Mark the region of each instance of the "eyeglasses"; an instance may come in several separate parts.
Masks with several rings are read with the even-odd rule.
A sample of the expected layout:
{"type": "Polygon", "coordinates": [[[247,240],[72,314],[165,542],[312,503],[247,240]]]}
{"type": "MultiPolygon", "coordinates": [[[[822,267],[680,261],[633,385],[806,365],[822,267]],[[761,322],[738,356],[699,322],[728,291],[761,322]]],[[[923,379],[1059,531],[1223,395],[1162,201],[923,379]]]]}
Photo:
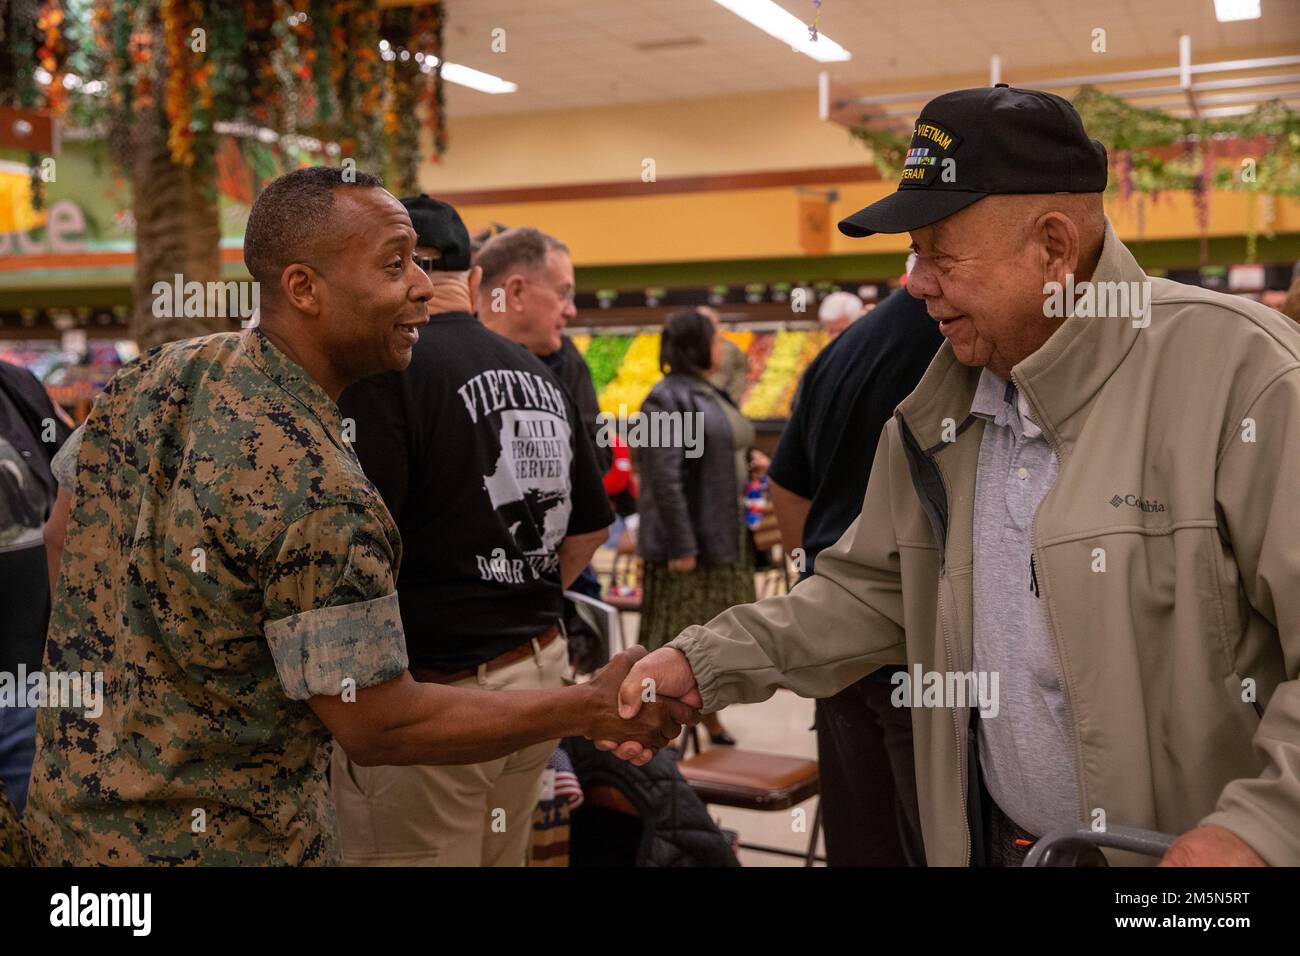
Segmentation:
{"type": "Polygon", "coordinates": [[[572,304],[575,302],[576,290],[572,288],[563,291],[542,280],[525,276],[525,281],[536,284],[548,289],[559,299],[568,304],[572,304]]]}

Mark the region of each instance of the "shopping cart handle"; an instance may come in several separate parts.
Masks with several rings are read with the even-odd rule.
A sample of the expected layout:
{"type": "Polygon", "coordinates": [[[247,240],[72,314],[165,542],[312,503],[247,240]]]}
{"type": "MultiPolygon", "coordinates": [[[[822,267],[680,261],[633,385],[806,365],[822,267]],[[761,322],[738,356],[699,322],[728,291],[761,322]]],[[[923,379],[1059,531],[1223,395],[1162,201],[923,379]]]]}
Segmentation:
{"type": "Polygon", "coordinates": [[[1109,847],[1158,857],[1163,856],[1175,839],[1173,835],[1128,826],[1113,826],[1099,832],[1086,826],[1061,828],[1038,840],[1031,849],[1022,865],[1026,867],[1049,866],[1083,867],[1109,865],[1100,847],[1109,847]]]}

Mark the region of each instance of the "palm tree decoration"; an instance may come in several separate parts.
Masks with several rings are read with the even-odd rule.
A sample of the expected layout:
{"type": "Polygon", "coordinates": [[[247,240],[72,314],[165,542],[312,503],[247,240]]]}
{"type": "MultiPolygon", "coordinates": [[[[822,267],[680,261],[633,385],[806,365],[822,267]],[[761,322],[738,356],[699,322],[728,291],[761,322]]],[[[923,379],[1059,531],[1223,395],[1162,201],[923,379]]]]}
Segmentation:
{"type": "MultiPolygon", "coordinates": [[[[423,140],[435,162],[447,146],[440,70],[445,9],[439,0],[415,6],[381,6],[379,0],[0,0],[0,105],[49,112],[71,126],[89,129],[109,140],[114,160],[132,184],[136,255],[132,335],[142,347],[231,327],[228,320],[209,317],[158,319],[152,315],[151,290],[156,281],[170,282],[176,273],[200,283],[220,279],[221,271],[217,179],[232,149],[249,162],[260,180],[304,162],[339,164],[350,159],[359,169],[380,174],[395,191],[415,191],[423,140]],[[427,141],[421,137],[419,109],[423,105],[430,129],[427,141]]],[[[33,176],[33,205],[40,204],[40,177],[33,176]]]]}

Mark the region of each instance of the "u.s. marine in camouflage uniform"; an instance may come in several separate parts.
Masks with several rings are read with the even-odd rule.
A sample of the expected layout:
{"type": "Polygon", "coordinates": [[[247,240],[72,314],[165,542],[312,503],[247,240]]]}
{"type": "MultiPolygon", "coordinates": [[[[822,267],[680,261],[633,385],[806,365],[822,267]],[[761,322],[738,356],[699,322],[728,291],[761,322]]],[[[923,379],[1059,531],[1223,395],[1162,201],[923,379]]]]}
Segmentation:
{"type": "Polygon", "coordinates": [[[244,258],[262,287],[260,328],[164,345],[118,373],[53,464],[68,516],[46,650],[46,670],[103,673],[103,713],[45,707],[37,717],[37,753],[24,820],[36,864],[326,864],[338,861],[337,826],[325,783],[332,735],[357,763],[468,763],[503,756],[523,746],[575,733],[663,747],[694,714],[690,707],[665,699],[625,722],[617,714],[617,689],[636,655],[625,653],[588,683],[562,689],[500,693],[416,683],[409,673],[394,581],[401,550],[395,524],[346,443],[335,399],[346,385],[370,373],[406,367],[433,288],[413,258],[415,235],[405,208],[364,173],[345,185],[339,169],[298,169],[267,186],[249,214],[244,258]]]}
{"type": "Polygon", "coordinates": [[[338,854],[332,812],[323,786],[330,734],[305,701],[312,694],[340,695],[348,678],[360,689],[394,679],[408,666],[393,579],[401,548],[393,521],[344,442],[337,405],[256,329],[162,346],[116,376],[55,468],[66,489],[71,461],[77,462],[74,499],[51,621],[46,665],[49,670],[104,673],[106,707],[96,721],[73,709],[43,709],[38,716],[38,753],[25,820],[38,863],[332,863],[338,854]]]}

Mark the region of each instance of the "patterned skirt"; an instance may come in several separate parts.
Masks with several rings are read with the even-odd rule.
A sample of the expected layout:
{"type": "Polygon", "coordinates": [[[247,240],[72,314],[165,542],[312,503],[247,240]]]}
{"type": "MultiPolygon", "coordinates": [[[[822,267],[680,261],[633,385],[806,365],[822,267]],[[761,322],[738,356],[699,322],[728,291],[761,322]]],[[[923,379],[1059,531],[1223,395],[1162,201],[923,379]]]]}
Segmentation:
{"type": "Polygon", "coordinates": [[[642,610],[639,629],[639,642],[652,651],[669,642],[688,626],[706,623],[720,613],[736,605],[750,603],[756,600],[752,547],[742,517],[739,560],[731,564],[698,565],[693,572],[670,572],[666,562],[644,562],[642,610]]]}

